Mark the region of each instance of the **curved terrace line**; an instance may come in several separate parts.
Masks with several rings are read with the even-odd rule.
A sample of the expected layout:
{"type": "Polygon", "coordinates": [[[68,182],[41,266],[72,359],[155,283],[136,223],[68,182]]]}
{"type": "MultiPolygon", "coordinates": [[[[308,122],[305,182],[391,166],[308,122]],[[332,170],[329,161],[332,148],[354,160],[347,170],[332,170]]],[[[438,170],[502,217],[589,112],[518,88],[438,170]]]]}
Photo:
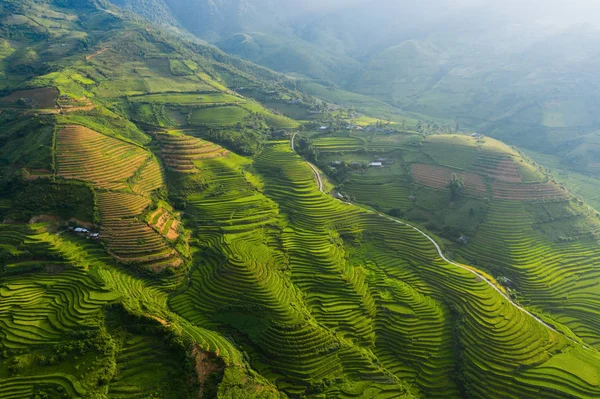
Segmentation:
{"type": "MultiPolygon", "coordinates": [[[[549,324],[545,322],[537,316],[515,302],[492,282],[483,275],[474,270],[473,268],[462,265],[449,259],[444,255],[442,250],[438,243],[429,235],[415,226],[409,223],[398,220],[384,214],[370,210],[367,210],[367,212],[376,214],[393,222],[412,228],[430,241],[434,246],[440,258],[448,263],[468,271],[484,281],[512,305],[548,329],[563,336],[570,341],[581,346],[586,349],[592,349],[591,347],[568,336],[563,332],[556,329],[549,324]]],[[[323,189],[322,181],[320,173],[316,167],[309,162],[306,161],[313,171],[318,183],[319,189],[322,193],[327,195],[323,189]]],[[[291,148],[295,153],[294,142],[297,132],[293,134],[291,141],[291,148]]],[[[355,205],[353,204],[336,198],[337,200],[350,205],[355,205]]]]}

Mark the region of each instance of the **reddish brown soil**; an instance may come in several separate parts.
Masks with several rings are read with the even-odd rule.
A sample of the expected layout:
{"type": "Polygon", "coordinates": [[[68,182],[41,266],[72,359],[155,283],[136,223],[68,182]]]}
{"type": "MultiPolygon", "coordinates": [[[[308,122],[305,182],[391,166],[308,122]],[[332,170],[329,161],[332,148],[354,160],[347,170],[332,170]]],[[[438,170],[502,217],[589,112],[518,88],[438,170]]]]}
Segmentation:
{"type": "Polygon", "coordinates": [[[439,166],[424,164],[411,164],[412,174],[416,183],[435,189],[446,189],[449,181],[452,179],[452,175],[455,174],[464,179],[464,187],[463,192],[467,195],[482,197],[485,197],[487,193],[486,186],[481,176],[469,172],[463,173],[459,173],[447,168],[439,166]]]}
{"type": "Polygon", "coordinates": [[[109,50],[110,49],[106,47],[94,53],[87,56],[86,55],[86,60],[88,60],[88,61],[99,55],[100,55],[109,50]]]}
{"type": "MultiPolygon", "coordinates": [[[[205,384],[209,381],[211,374],[222,374],[224,371],[225,365],[223,361],[218,357],[218,353],[213,353],[204,351],[197,345],[195,345],[193,350],[192,355],[195,360],[195,367],[198,379],[203,390],[205,384]]],[[[202,393],[199,397],[203,397],[202,393]]]]}
{"type": "Polygon", "coordinates": [[[15,103],[22,98],[30,98],[34,103],[33,105],[37,108],[57,108],[56,101],[59,95],[58,89],[51,87],[45,87],[47,88],[32,89],[16,91],[7,96],[0,99],[0,102],[7,103],[15,103]]]}
{"type": "Polygon", "coordinates": [[[559,187],[559,186],[550,182],[544,183],[535,183],[527,184],[521,183],[493,182],[492,187],[494,198],[500,199],[525,201],[530,200],[535,200],[555,198],[565,198],[568,194],[559,187]]]}
{"type": "Polygon", "coordinates": [[[520,183],[522,182],[522,178],[518,167],[515,163],[512,158],[507,157],[501,160],[498,164],[495,170],[490,173],[490,177],[505,182],[520,183]]]}

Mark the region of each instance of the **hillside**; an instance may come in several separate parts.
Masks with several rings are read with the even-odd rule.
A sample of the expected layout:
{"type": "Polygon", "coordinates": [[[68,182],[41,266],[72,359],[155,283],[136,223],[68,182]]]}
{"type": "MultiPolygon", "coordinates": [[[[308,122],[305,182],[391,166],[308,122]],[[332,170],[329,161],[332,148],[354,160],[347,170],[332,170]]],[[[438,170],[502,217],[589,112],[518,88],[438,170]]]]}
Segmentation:
{"type": "MultiPolygon", "coordinates": [[[[493,139],[430,134],[447,128],[398,114],[389,122],[309,96],[286,77],[129,14],[103,1],[59,0],[45,2],[0,0],[0,77],[0,299],[0,398],[42,397],[97,398],[594,398],[600,396],[597,249],[598,215],[519,152],[493,139]],[[452,200],[446,186],[453,174],[465,183],[452,200]],[[321,186],[323,177],[313,163],[328,173],[325,188],[340,185],[329,194],[321,186]],[[377,159],[386,167],[365,169],[361,163],[377,159]],[[457,245],[457,234],[469,235],[469,244],[457,245]]],[[[370,107],[386,109],[380,102],[368,102],[370,107]]]]}
{"type": "Polygon", "coordinates": [[[166,9],[169,21],[145,13],[147,2],[118,0],[135,12],[169,25],[173,19],[182,28],[228,52],[298,78],[307,92],[324,99],[321,86],[346,95],[333,95],[338,103],[385,119],[396,112],[427,115],[421,118],[468,130],[476,130],[509,143],[551,156],[558,156],[562,166],[570,171],[590,176],[597,172],[598,155],[595,149],[599,124],[596,112],[598,53],[587,50],[597,48],[600,37],[596,23],[594,2],[577,1],[577,6],[567,6],[556,0],[545,7],[531,7],[528,2],[516,4],[486,0],[462,2],[453,6],[444,0],[432,0],[427,2],[370,0],[307,2],[252,0],[227,0],[206,2],[201,0],[153,0],[153,9],[166,9]],[[384,104],[376,107],[366,104],[367,100],[384,104]],[[360,95],[363,100],[357,103],[355,95],[360,95]]]}
{"type": "Polygon", "coordinates": [[[595,270],[595,248],[600,227],[600,215],[521,153],[491,138],[474,138],[463,135],[436,135],[421,139],[414,136],[380,135],[376,131],[351,134],[313,135],[312,144],[318,152],[318,164],[337,182],[336,195],[415,222],[445,237],[447,251],[460,261],[477,266],[493,275],[516,298],[562,321],[581,337],[593,344],[597,342],[594,304],[587,308],[581,306],[581,299],[596,287],[600,276],[595,270]],[[454,176],[463,183],[459,191],[453,193],[449,186],[454,176]],[[581,256],[586,256],[586,262],[580,262],[581,256]],[[366,166],[373,162],[380,162],[375,166],[366,166]],[[586,276],[585,282],[580,281],[582,275],[586,276]]]}

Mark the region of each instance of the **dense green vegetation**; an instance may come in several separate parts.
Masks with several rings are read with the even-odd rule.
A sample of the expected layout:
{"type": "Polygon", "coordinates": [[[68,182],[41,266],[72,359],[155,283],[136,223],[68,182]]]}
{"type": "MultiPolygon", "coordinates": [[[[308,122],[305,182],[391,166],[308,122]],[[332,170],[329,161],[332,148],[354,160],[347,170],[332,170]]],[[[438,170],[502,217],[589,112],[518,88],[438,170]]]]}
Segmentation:
{"type": "Polygon", "coordinates": [[[597,174],[600,161],[598,130],[600,121],[596,115],[598,77],[589,71],[597,70],[597,58],[586,49],[595,48],[600,37],[594,23],[592,3],[564,8],[557,2],[540,7],[500,2],[484,6],[471,2],[450,5],[445,0],[430,0],[426,2],[381,0],[374,7],[371,1],[313,1],[223,0],[218,2],[203,0],[113,0],[140,14],[162,23],[174,24],[228,52],[294,77],[293,85],[321,99],[348,106],[376,117],[397,120],[412,115],[451,130],[473,129],[515,145],[558,158],[565,171],[592,175],[597,174]],[[148,5],[154,10],[167,10],[163,17],[147,12],[148,5]]]}
{"type": "Polygon", "coordinates": [[[409,398],[594,398],[600,395],[598,235],[600,216],[521,153],[493,139],[446,134],[450,128],[440,122],[403,116],[382,103],[340,91],[329,95],[351,98],[352,107],[332,98],[315,99],[294,81],[148,22],[101,1],[0,1],[0,124],[0,397],[79,398],[409,398]],[[405,218],[439,235],[431,237],[396,218],[405,218]],[[360,113],[363,99],[375,118],[360,113]]]}

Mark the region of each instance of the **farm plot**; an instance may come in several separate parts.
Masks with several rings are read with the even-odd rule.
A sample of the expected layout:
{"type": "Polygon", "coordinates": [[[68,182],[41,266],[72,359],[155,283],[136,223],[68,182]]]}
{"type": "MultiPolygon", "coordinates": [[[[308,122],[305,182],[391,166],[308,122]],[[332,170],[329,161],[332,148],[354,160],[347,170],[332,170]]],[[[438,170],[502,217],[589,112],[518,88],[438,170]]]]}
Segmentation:
{"type": "Polygon", "coordinates": [[[128,188],[127,180],[131,178],[138,169],[147,162],[149,155],[145,150],[117,139],[109,137],[82,126],[71,125],[64,128],[57,133],[57,140],[56,169],[57,175],[69,179],[76,179],[93,183],[96,187],[105,189],[120,190],[128,188]]]}
{"type": "Polygon", "coordinates": [[[138,217],[149,204],[150,202],[146,197],[122,193],[110,192],[98,193],[98,206],[100,211],[102,227],[102,236],[111,254],[119,261],[123,263],[151,269],[157,272],[169,267],[179,267],[182,263],[182,259],[178,253],[165,239],[162,235],[146,224],[140,221],[138,217]]]}
{"type": "Polygon", "coordinates": [[[224,106],[220,107],[215,107],[203,108],[194,110],[191,116],[190,123],[195,125],[218,126],[231,126],[237,124],[250,115],[250,112],[241,107],[235,106],[224,106]]]}
{"type": "Polygon", "coordinates": [[[129,180],[129,185],[134,193],[142,195],[147,195],[163,186],[163,175],[159,164],[155,157],[148,157],[146,162],[129,180]]]}
{"type": "Polygon", "coordinates": [[[411,165],[411,171],[416,183],[435,189],[445,189],[455,173],[464,180],[463,194],[478,197],[484,197],[488,195],[486,186],[481,176],[470,172],[461,173],[457,173],[451,169],[433,165],[415,163],[411,165]]]}
{"type": "Polygon", "coordinates": [[[148,224],[161,234],[171,241],[176,240],[179,235],[178,230],[180,223],[178,219],[170,212],[163,208],[160,208],[150,215],[150,219],[148,224]]]}
{"type": "Polygon", "coordinates": [[[174,172],[183,173],[194,173],[198,171],[194,163],[196,161],[209,158],[226,156],[229,152],[221,147],[212,143],[176,132],[171,132],[167,133],[157,133],[156,137],[160,145],[161,156],[167,167],[174,172]]]}
{"type": "Polygon", "coordinates": [[[245,99],[223,93],[212,93],[174,93],[154,94],[129,97],[129,101],[136,103],[153,103],[179,105],[191,105],[214,104],[231,104],[244,103],[245,99]]]}
{"type": "Polygon", "coordinates": [[[597,266],[600,262],[600,256],[595,249],[595,244],[588,241],[572,243],[553,243],[534,229],[534,222],[531,215],[522,203],[511,201],[493,201],[486,222],[481,225],[480,230],[469,245],[461,249],[463,256],[473,262],[487,265],[498,274],[509,278],[516,286],[521,294],[534,306],[554,315],[556,319],[571,328],[577,335],[596,347],[600,346],[600,320],[595,316],[600,305],[600,272],[597,266]]]}
{"type": "Polygon", "coordinates": [[[473,170],[478,173],[496,180],[513,183],[518,183],[522,182],[520,170],[513,158],[501,153],[482,151],[473,164],[473,170]]]}
{"type": "Polygon", "coordinates": [[[496,181],[492,183],[492,189],[494,198],[506,200],[526,201],[530,201],[546,199],[563,199],[568,197],[568,192],[552,182],[538,183],[513,183],[496,181]]]}
{"type": "Polygon", "coordinates": [[[480,155],[480,153],[477,147],[466,146],[456,143],[446,143],[445,141],[439,142],[433,138],[431,142],[427,142],[422,145],[423,152],[432,158],[437,165],[444,166],[461,170],[467,170],[471,169],[474,163],[480,155]]]}
{"type": "MultiPolygon", "coordinates": [[[[461,319],[460,341],[466,357],[464,372],[473,392],[483,397],[492,392],[502,392],[508,398],[560,397],[572,393],[579,397],[592,397],[600,391],[600,387],[589,381],[583,382],[577,367],[567,366],[568,362],[589,353],[585,363],[598,368],[600,358],[549,329],[512,305],[480,277],[439,259],[434,247],[415,230],[374,215],[334,209],[345,205],[326,197],[319,206],[309,206],[310,189],[301,190],[301,181],[309,184],[311,172],[305,165],[295,164],[289,156],[283,161],[287,148],[280,146],[266,151],[259,158],[257,166],[266,177],[266,192],[280,203],[283,212],[295,215],[293,223],[284,231],[291,236],[283,245],[289,245],[290,265],[294,282],[307,296],[311,311],[320,322],[342,334],[349,327],[348,320],[360,320],[357,314],[349,313],[362,307],[357,304],[338,307],[327,306],[327,301],[336,293],[337,300],[352,301],[352,296],[333,285],[334,275],[317,284],[312,281],[325,277],[319,253],[329,253],[327,260],[348,258],[351,265],[360,265],[371,272],[361,284],[361,272],[339,263],[336,269],[352,281],[355,292],[360,292],[367,310],[374,304],[381,310],[376,314],[366,312],[376,325],[386,325],[385,331],[375,328],[375,354],[381,355],[380,364],[406,378],[427,393],[427,397],[449,397],[454,389],[448,379],[451,368],[445,360],[451,358],[447,304],[455,306],[461,319]],[[317,237],[329,237],[329,242],[336,242],[333,233],[307,234],[324,225],[317,220],[327,220],[327,226],[334,226],[342,238],[358,234],[364,239],[359,246],[337,244],[339,249],[319,250],[317,237]],[[572,351],[558,380],[551,383],[555,374],[544,364],[550,364],[552,353],[572,351]],[[332,317],[339,308],[345,309],[346,315],[333,328],[332,317]],[[302,250],[308,251],[306,266],[295,256],[302,250]],[[349,257],[335,256],[345,247],[349,257]],[[390,322],[396,314],[403,319],[401,323],[390,322]],[[307,239],[292,237],[304,230],[307,239]],[[503,381],[516,375],[508,388],[503,381]],[[425,333],[422,339],[408,341],[406,337],[413,338],[425,333]],[[411,323],[415,311],[422,315],[411,323]],[[444,303],[428,300],[442,297],[444,303]],[[407,342],[399,351],[398,342],[407,342]],[[424,314],[438,315],[429,319],[424,314]],[[408,330],[392,327],[400,325],[408,330]]],[[[356,329],[350,336],[361,336],[356,329]]]]}
{"type": "Polygon", "coordinates": [[[20,106],[30,108],[57,108],[57,100],[60,92],[54,87],[48,87],[46,88],[22,90],[16,91],[0,99],[0,104],[3,104],[15,106],[20,106]]]}
{"type": "MultiPolygon", "coordinates": [[[[255,367],[289,393],[302,394],[311,383],[339,373],[346,366],[377,380],[383,380],[384,374],[370,363],[363,354],[352,346],[342,342],[305,312],[303,301],[286,276],[280,270],[286,266],[285,254],[275,246],[282,223],[278,216],[278,210],[274,202],[255,190],[244,178],[240,168],[246,163],[231,154],[228,158],[214,158],[197,162],[207,183],[207,189],[189,196],[187,212],[198,226],[195,234],[205,247],[201,259],[204,267],[195,269],[192,276],[193,285],[184,293],[175,297],[170,303],[171,307],[197,325],[203,326],[226,325],[247,335],[253,346],[261,350],[256,355],[255,367]],[[243,313],[245,322],[238,316],[243,313]]],[[[315,254],[321,259],[327,258],[322,246],[315,254]]],[[[333,305],[330,309],[340,315],[344,310],[334,310],[343,304],[333,305]]],[[[314,183],[309,173],[310,189],[315,190],[314,183]]],[[[393,392],[399,392],[398,386],[387,387],[393,392]]],[[[366,323],[361,329],[368,331],[366,323]]],[[[306,235],[306,243],[312,240],[306,235]]]]}
{"type": "Polygon", "coordinates": [[[314,140],[314,145],[319,151],[326,152],[332,152],[355,151],[364,148],[365,143],[360,138],[354,137],[322,137],[314,140]]]}
{"type": "Polygon", "coordinates": [[[151,396],[172,397],[190,397],[194,388],[181,348],[174,347],[154,320],[152,329],[145,328],[143,333],[127,331],[128,326],[140,323],[116,323],[111,315],[105,320],[110,336],[98,330],[98,322],[107,314],[112,315],[114,307],[107,311],[107,306],[118,302],[135,312],[154,312],[148,318],[160,317],[179,324],[186,335],[200,348],[222,354],[223,360],[233,367],[241,361],[241,356],[229,342],[216,333],[191,326],[166,308],[167,294],[155,287],[157,281],[138,276],[134,277],[118,268],[97,244],[75,236],[48,234],[46,225],[0,225],[0,253],[7,244],[12,248],[8,264],[11,272],[4,275],[0,290],[0,342],[4,349],[3,360],[0,364],[0,397],[29,397],[40,393],[40,388],[52,397],[82,397],[105,393],[117,398],[139,398],[151,396]],[[8,369],[13,364],[21,364],[23,368],[16,374],[8,369]],[[114,360],[116,366],[114,379],[110,365],[114,360]]]}
{"type": "MultiPolygon", "coordinates": [[[[293,282],[305,295],[310,311],[318,321],[339,335],[369,347],[378,357],[378,361],[397,378],[408,379],[417,386],[417,375],[435,382],[438,388],[430,387],[430,397],[440,397],[456,392],[456,388],[448,378],[451,361],[448,347],[449,341],[445,337],[444,316],[429,317],[427,322],[408,324],[404,318],[402,324],[407,330],[388,329],[395,319],[405,317],[400,309],[406,309],[416,317],[415,321],[430,311],[421,305],[416,305],[422,298],[416,300],[414,309],[394,303],[379,303],[376,289],[369,289],[377,283],[368,277],[361,261],[346,263],[347,253],[339,236],[361,235],[364,228],[363,214],[358,209],[334,200],[320,193],[316,186],[313,172],[302,160],[289,151],[286,145],[274,145],[266,150],[259,158],[257,166],[267,179],[266,193],[280,203],[283,211],[292,216],[292,224],[285,229],[282,238],[289,259],[293,282]],[[409,335],[402,338],[403,333],[422,335],[416,331],[422,329],[429,332],[429,338],[439,335],[429,343],[424,334],[415,345],[413,355],[400,356],[397,342],[406,342],[409,335]],[[437,364],[431,372],[418,372],[419,368],[426,363],[437,364]],[[437,348],[446,347],[434,356],[426,348],[431,344],[437,348]],[[377,334],[385,329],[388,335],[381,335],[377,334]],[[398,311],[397,316],[392,315],[392,311],[398,311]],[[441,385],[442,390],[435,392],[441,385]],[[411,366],[407,366],[410,357],[411,366]]],[[[359,375],[355,374],[365,365],[354,361],[348,364],[341,356],[344,371],[349,375],[377,380],[377,370],[364,369],[359,375]],[[373,377],[366,377],[366,372],[373,373],[373,377]]],[[[384,397],[398,395],[399,386],[390,386],[386,389],[375,383],[367,383],[363,380],[363,387],[384,397]]],[[[357,391],[342,389],[348,396],[357,391]]],[[[391,302],[386,295],[384,302],[391,302]]]]}
{"type": "Polygon", "coordinates": [[[412,204],[411,198],[412,190],[406,177],[395,176],[391,177],[385,176],[380,177],[352,175],[350,179],[344,183],[343,191],[357,202],[371,205],[375,205],[387,210],[395,208],[408,209],[412,204]]]}

